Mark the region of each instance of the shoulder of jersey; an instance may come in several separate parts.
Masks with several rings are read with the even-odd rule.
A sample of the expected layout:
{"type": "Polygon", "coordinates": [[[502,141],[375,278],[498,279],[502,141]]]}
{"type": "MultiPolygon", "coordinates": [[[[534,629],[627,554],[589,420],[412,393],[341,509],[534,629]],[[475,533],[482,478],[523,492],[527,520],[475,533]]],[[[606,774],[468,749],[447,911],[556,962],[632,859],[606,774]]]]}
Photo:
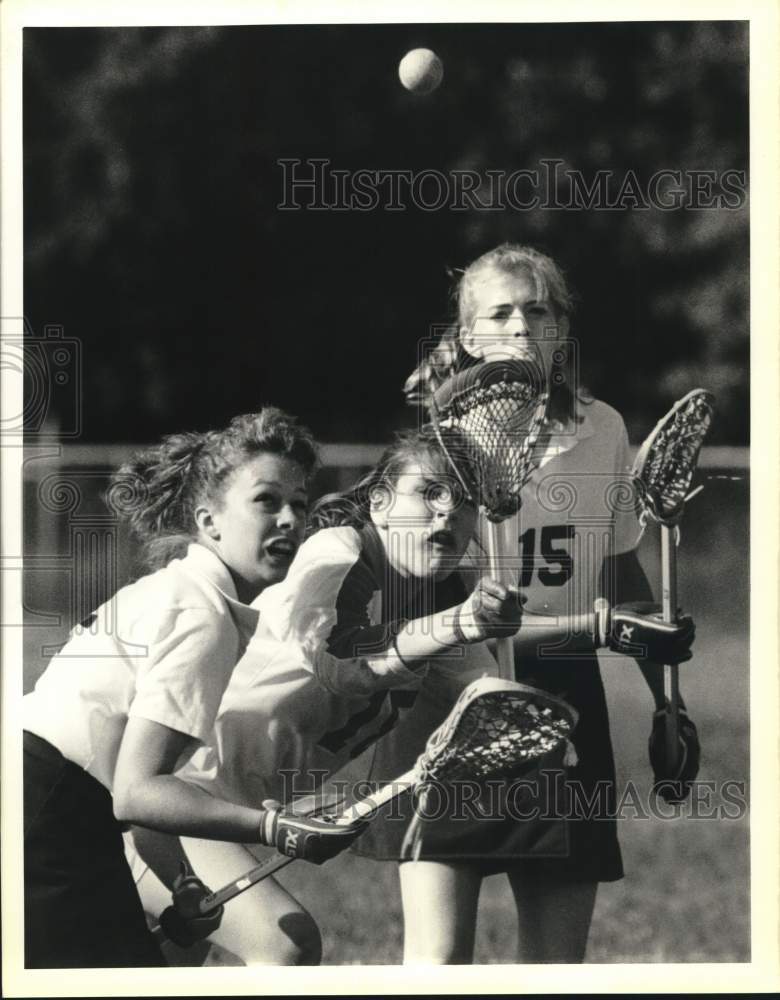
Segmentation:
{"type": "Polygon", "coordinates": [[[362,542],[360,534],[353,526],[338,526],[321,529],[307,539],[300,548],[296,560],[324,559],[328,561],[339,562],[345,559],[353,559],[360,555],[362,548],[362,542]]]}
{"type": "Polygon", "coordinates": [[[593,417],[594,413],[597,419],[604,421],[615,422],[622,422],[623,419],[619,411],[606,402],[597,398],[593,398],[591,402],[584,404],[583,411],[587,413],[593,417]]]}
{"type": "Polygon", "coordinates": [[[601,400],[593,398],[590,402],[580,404],[580,413],[590,419],[596,431],[618,430],[624,426],[623,417],[616,409],[601,400]]]}
{"type": "Polygon", "coordinates": [[[175,560],[165,567],[139,579],[118,591],[119,601],[152,615],[156,613],[162,617],[169,613],[173,614],[186,610],[201,610],[222,615],[228,614],[228,604],[235,603],[212,582],[199,574],[190,574],[183,569],[181,561],[175,560]]]}
{"type": "Polygon", "coordinates": [[[331,592],[360,558],[362,550],[362,541],[359,532],[350,526],[324,528],[305,541],[298,551],[285,579],[265,589],[254,602],[254,606],[267,621],[273,621],[277,629],[283,629],[277,637],[285,637],[288,628],[297,628],[296,621],[301,608],[331,600],[331,592]]]}

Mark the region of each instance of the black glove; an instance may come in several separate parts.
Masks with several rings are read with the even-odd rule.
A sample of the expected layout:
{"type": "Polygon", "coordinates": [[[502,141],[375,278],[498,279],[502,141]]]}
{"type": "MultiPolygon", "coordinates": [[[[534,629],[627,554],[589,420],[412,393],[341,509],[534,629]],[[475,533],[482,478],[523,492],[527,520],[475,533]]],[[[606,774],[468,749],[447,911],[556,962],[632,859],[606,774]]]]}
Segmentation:
{"type": "Polygon", "coordinates": [[[680,709],[678,734],[679,748],[676,761],[669,761],[667,753],[665,736],[667,715],[670,710],[668,704],[654,713],[652,728],[648,744],[649,756],[655,779],[654,790],[667,802],[682,802],[688,797],[692,783],[697,777],[700,759],[700,746],[696,727],[684,709],[680,709]]]}
{"type": "Polygon", "coordinates": [[[605,646],[616,652],[665,664],[677,664],[692,658],[690,648],[695,636],[695,625],[690,615],[680,615],[675,622],[669,623],[663,620],[660,605],[650,602],[632,602],[620,604],[610,608],[606,601],[597,601],[596,620],[596,647],[605,646]]]}
{"type": "Polygon", "coordinates": [[[182,863],[182,872],[174,881],[172,896],[172,905],[166,908],[160,916],[159,924],[167,938],[181,947],[189,947],[195,943],[205,939],[219,927],[224,913],[224,905],[202,914],[199,907],[200,901],[211,893],[210,889],[182,863]]]}
{"type": "Polygon", "coordinates": [[[367,824],[363,819],[347,823],[325,816],[301,816],[282,808],[278,802],[267,800],[263,803],[266,813],[260,825],[261,842],[288,856],[306,860],[316,864],[321,864],[343,851],[363,832],[367,824]]]}

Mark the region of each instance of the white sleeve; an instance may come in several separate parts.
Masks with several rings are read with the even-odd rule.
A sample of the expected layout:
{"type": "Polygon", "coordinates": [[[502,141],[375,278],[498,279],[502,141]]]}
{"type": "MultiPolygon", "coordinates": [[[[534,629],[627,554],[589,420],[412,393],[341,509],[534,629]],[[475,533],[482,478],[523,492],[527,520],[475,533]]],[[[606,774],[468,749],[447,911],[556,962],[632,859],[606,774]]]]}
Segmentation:
{"type": "Polygon", "coordinates": [[[343,581],[360,556],[360,539],[353,528],[332,528],[322,530],[307,540],[297,553],[285,580],[264,590],[255,603],[260,612],[261,623],[278,641],[295,643],[310,656],[325,645],[337,619],[337,598],[343,581]]]}
{"type": "Polygon", "coordinates": [[[136,691],[127,715],[150,720],[191,736],[203,742],[209,737],[221,700],[237,658],[238,646],[235,629],[229,616],[221,617],[205,608],[186,608],[163,611],[146,656],[138,659],[139,668],[136,680],[136,691]]]}
{"type": "Polygon", "coordinates": [[[363,696],[368,697],[378,691],[401,687],[418,688],[428,670],[428,662],[415,671],[410,670],[401,663],[398,656],[391,654],[371,658],[370,662],[363,658],[339,659],[323,649],[317,649],[312,655],[313,672],[318,682],[332,693],[349,697],[363,696]]]}

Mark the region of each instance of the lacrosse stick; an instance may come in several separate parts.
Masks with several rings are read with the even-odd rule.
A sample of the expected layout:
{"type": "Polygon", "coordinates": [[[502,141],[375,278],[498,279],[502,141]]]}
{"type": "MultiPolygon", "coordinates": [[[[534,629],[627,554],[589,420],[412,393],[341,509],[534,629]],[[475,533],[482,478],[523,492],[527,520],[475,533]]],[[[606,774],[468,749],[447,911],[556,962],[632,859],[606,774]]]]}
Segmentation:
{"type": "MultiPolygon", "coordinates": [[[[643,531],[649,520],[661,525],[662,606],[664,621],[673,622],[677,614],[677,546],[679,542],[679,526],[688,494],[702,444],[712,421],[714,399],[710,392],[696,388],[680,399],[658,423],[642,445],[635,459],[632,470],[640,522],[643,531]]],[[[679,755],[679,694],[677,665],[664,664],[664,695],[669,707],[665,734],[667,754],[671,767],[679,755]]]]}
{"type": "MultiPolygon", "coordinates": [[[[270,876],[296,859],[279,853],[275,853],[223,888],[204,897],[198,902],[198,908],[203,915],[225,903],[250,887],[270,876]]],[[[334,794],[326,794],[319,792],[300,799],[289,807],[291,811],[300,816],[310,816],[321,815],[343,804],[343,798],[334,794]]],[[[150,930],[159,944],[167,940],[162,926],[158,923],[150,930]]]]}
{"type": "MultiPolygon", "coordinates": [[[[515,518],[521,507],[521,491],[533,471],[534,447],[544,422],[547,400],[546,383],[542,368],[535,361],[520,358],[483,362],[455,374],[445,381],[433,395],[430,408],[431,418],[438,440],[466,493],[474,493],[466,481],[474,481],[488,530],[488,552],[491,576],[510,586],[515,582],[513,568],[505,562],[505,556],[516,551],[519,532],[515,518]],[[457,444],[445,444],[443,430],[457,431],[457,444]]],[[[496,640],[500,678],[514,678],[514,656],[511,636],[496,640]]]]}
{"type": "MultiPolygon", "coordinates": [[[[338,814],[319,813],[335,824],[349,824],[361,819],[370,819],[380,807],[402,793],[433,781],[474,780],[502,775],[553,750],[569,737],[577,722],[577,712],[563,700],[534,688],[511,681],[483,677],[471,683],[464,689],[447,717],[428,739],[425,749],[412,769],[338,814]]],[[[202,915],[225,903],[296,859],[278,853],[201,900],[198,906],[202,915]]]]}

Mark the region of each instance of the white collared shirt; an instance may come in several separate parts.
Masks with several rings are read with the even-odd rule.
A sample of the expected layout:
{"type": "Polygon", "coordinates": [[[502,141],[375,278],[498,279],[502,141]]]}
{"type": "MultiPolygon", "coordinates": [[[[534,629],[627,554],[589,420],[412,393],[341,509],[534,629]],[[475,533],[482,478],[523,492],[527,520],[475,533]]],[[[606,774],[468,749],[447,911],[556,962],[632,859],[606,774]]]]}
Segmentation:
{"type": "Polygon", "coordinates": [[[205,742],[210,735],[220,702],[235,665],[256,628],[259,615],[255,609],[239,602],[229,570],[216,554],[201,544],[191,544],[184,559],[174,559],[164,568],[121,589],[92,615],[92,621],[74,629],[68,642],[51,661],[32,692],[23,699],[23,727],[55,745],[61,753],[111,789],[118,752],[127,719],[131,716],[147,719],[205,742]]]}

